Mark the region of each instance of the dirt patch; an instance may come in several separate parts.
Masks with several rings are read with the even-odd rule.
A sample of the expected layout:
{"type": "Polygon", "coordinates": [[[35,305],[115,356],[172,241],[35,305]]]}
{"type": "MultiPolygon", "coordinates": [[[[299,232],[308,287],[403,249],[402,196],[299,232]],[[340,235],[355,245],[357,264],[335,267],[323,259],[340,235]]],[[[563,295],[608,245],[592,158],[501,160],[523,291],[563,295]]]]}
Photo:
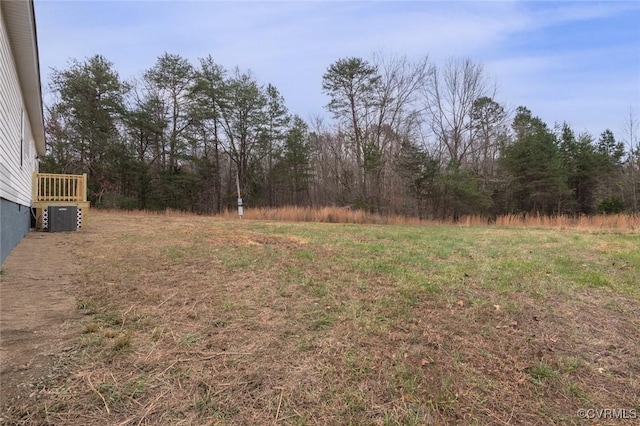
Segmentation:
{"type": "Polygon", "coordinates": [[[74,295],[70,290],[72,277],[76,269],[71,247],[72,234],[64,233],[49,234],[32,232],[17,246],[3,264],[0,280],[0,400],[3,406],[13,400],[23,400],[34,396],[32,384],[40,382],[55,373],[60,355],[69,349],[68,344],[77,334],[79,316],[74,295]]]}

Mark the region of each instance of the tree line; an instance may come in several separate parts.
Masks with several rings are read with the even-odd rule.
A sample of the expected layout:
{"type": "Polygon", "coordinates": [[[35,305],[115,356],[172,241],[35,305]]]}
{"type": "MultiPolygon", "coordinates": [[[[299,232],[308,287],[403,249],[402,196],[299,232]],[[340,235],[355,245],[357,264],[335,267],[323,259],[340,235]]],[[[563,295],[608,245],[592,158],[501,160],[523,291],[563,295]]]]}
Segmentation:
{"type": "Polygon", "coordinates": [[[45,127],[48,149],[40,170],[55,173],[88,173],[89,199],[95,207],[160,210],[168,208],[208,214],[235,207],[237,185],[248,208],[261,207],[339,205],[385,214],[400,214],[429,218],[454,218],[471,213],[491,217],[506,213],[579,214],[638,212],[638,187],[640,183],[640,154],[635,116],[629,114],[627,134],[620,141],[606,128],[597,138],[587,133],[576,134],[566,122],[550,127],[523,105],[511,112],[496,100],[495,92],[481,65],[466,59],[452,59],[438,67],[426,57],[414,62],[404,57],[341,58],[329,66],[319,83],[327,97],[331,121],[314,116],[307,121],[289,111],[281,94],[273,84],[261,84],[251,71],[227,70],[208,56],[195,65],[181,56],[165,53],[140,77],[123,82],[111,62],[99,55],[80,61],[71,61],[65,70],[53,70],[49,84],[53,99],[46,107],[45,127]]]}

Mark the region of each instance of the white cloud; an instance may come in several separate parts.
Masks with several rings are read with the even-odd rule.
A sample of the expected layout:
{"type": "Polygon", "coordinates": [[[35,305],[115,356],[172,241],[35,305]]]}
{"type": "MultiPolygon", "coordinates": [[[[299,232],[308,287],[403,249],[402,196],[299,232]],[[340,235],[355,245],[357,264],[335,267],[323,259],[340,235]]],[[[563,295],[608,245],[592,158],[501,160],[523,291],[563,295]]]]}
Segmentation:
{"type": "Polygon", "coordinates": [[[640,103],[640,88],[634,88],[640,77],[640,30],[630,33],[636,36],[625,45],[595,48],[586,42],[560,48],[548,43],[557,35],[568,35],[572,25],[607,22],[633,15],[640,16],[640,4],[636,2],[439,2],[433,1],[415,2],[283,2],[277,1],[243,2],[204,1],[200,2],[49,2],[36,0],[41,66],[45,79],[49,67],[64,68],[69,58],[82,59],[99,53],[111,60],[124,79],[150,68],[164,51],[179,54],[196,63],[197,58],[211,54],[217,62],[228,68],[252,69],[261,82],[271,82],[282,92],[291,110],[305,116],[322,112],[327,101],[321,92],[321,76],[332,62],[344,56],[368,57],[375,52],[405,55],[415,58],[427,55],[438,64],[450,57],[468,57],[483,64],[499,86],[499,100],[510,105],[525,105],[549,122],[565,120],[600,129],[606,122],[615,127],[616,114],[640,103]],[[598,104],[606,109],[595,114],[598,104]],[[548,42],[545,46],[535,44],[540,40],[548,42]]]}

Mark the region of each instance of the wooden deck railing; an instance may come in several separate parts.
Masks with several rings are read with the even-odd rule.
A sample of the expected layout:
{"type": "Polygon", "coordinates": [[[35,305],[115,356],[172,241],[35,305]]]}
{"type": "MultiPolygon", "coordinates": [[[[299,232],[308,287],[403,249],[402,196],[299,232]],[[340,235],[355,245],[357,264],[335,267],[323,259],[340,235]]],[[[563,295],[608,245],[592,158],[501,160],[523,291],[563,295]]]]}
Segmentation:
{"type": "Polygon", "coordinates": [[[87,202],[87,175],[56,174],[38,173],[33,173],[33,202],[40,202],[47,201],[56,202],[87,202]]]}

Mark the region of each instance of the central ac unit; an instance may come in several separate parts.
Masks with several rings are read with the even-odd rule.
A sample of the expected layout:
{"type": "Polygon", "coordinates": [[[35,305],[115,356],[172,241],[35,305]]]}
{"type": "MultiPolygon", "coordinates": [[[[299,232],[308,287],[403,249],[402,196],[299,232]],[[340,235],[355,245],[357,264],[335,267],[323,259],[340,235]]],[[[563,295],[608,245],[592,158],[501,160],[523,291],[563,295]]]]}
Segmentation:
{"type": "Polygon", "coordinates": [[[48,206],[48,232],[54,232],[75,231],[78,229],[77,216],[77,206],[48,206]]]}

